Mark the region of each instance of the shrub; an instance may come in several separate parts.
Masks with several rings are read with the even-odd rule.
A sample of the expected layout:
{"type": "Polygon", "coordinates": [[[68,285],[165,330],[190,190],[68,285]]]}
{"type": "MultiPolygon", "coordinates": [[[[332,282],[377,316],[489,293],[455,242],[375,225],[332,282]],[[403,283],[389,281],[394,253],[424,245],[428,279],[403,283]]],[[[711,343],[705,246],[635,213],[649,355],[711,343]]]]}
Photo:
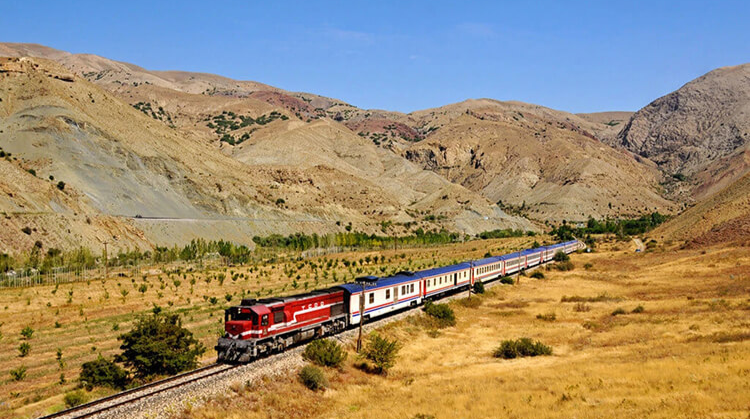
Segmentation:
{"type": "Polygon", "coordinates": [[[140,316],[131,331],[117,338],[123,342],[121,346],[122,354],[118,355],[116,360],[133,369],[136,376],[142,378],[157,375],[172,375],[196,367],[198,357],[207,351],[205,347],[193,337],[193,333],[183,327],[179,315],[162,313],[155,310],[151,316],[140,316]]]}
{"type": "Polygon", "coordinates": [[[318,339],[307,345],[303,354],[303,358],[317,365],[329,367],[339,367],[347,357],[347,354],[343,347],[335,341],[331,339],[318,339]]]}
{"type": "Polygon", "coordinates": [[[392,368],[395,364],[400,348],[400,344],[395,339],[391,340],[382,337],[376,333],[372,333],[369,338],[368,343],[365,347],[362,354],[364,358],[372,362],[375,365],[377,373],[386,374],[388,369],[392,368]]]}
{"type": "Polygon", "coordinates": [[[30,227],[26,226],[21,229],[21,231],[27,235],[31,235],[32,231],[30,227]]]}
{"type": "Polygon", "coordinates": [[[86,395],[83,391],[79,389],[66,393],[64,397],[64,401],[67,407],[71,408],[85,403],[87,399],[86,395]]]}
{"type": "Polygon", "coordinates": [[[621,315],[626,313],[624,309],[622,308],[617,308],[610,314],[613,316],[621,315]]]}
{"type": "Polygon", "coordinates": [[[27,342],[23,342],[19,345],[18,349],[20,357],[24,357],[28,355],[30,351],[31,347],[29,343],[27,342]]]}
{"type": "Polygon", "coordinates": [[[592,263],[587,263],[583,265],[584,269],[589,270],[594,267],[592,263]]]}
{"type": "Polygon", "coordinates": [[[21,334],[25,339],[31,339],[32,335],[33,337],[34,330],[29,326],[27,326],[22,329],[21,334]]]}
{"type": "Polygon", "coordinates": [[[515,340],[506,340],[502,341],[500,346],[496,349],[493,355],[497,358],[507,359],[511,359],[519,357],[532,357],[552,354],[552,348],[538,341],[533,341],[528,338],[522,338],[515,340]]]}
{"type": "Polygon", "coordinates": [[[321,369],[312,365],[307,365],[301,369],[299,373],[299,378],[302,383],[311,390],[315,391],[323,389],[328,386],[327,380],[321,369]]]}
{"type": "Polygon", "coordinates": [[[579,312],[586,312],[590,311],[590,307],[588,304],[581,302],[577,302],[574,307],[574,311],[579,312]]]}
{"type": "Polygon", "coordinates": [[[504,284],[513,285],[515,282],[513,278],[509,276],[505,276],[500,279],[500,283],[504,284]]]}
{"type": "Polygon", "coordinates": [[[473,286],[473,292],[476,294],[484,294],[485,292],[485,288],[484,284],[480,281],[476,281],[473,286]]]}
{"type": "Polygon", "coordinates": [[[10,374],[14,381],[19,381],[23,380],[26,376],[27,368],[24,366],[20,366],[16,368],[9,371],[10,374]]]}
{"type": "Polygon", "coordinates": [[[423,309],[426,314],[432,317],[437,320],[438,327],[445,327],[454,326],[456,323],[455,313],[449,305],[445,304],[435,304],[429,301],[425,305],[423,309]]]}
{"type": "Polygon", "coordinates": [[[574,269],[574,264],[570,261],[562,261],[564,262],[559,262],[554,265],[557,270],[562,271],[570,271],[574,269]]]}
{"type": "Polygon", "coordinates": [[[645,311],[645,308],[641,305],[639,305],[633,309],[632,312],[633,313],[641,313],[645,311]]]}
{"type": "Polygon", "coordinates": [[[550,312],[550,313],[543,314],[539,314],[535,317],[538,319],[551,322],[556,320],[556,315],[554,312],[550,312]]]}
{"type": "Polygon", "coordinates": [[[557,262],[562,262],[569,261],[570,259],[569,255],[562,251],[557,251],[553,257],[553,260],[557,262]]]}
{"type": "Polygon", "coordinates": [[[544,279],[545,277],[544,273],[542,271],[538,270],[535,270],[530,276],[531,278],[540,279],[544,279]]]}
{"type": "Polygon", "coordinates": [[[60,191],[64,190],[66,183],[62,181],[59,181],[56,186],[60,191]]]}
{"type": "Polygon", "coordinates": [[[482,300],[479,298],[463,298],[459,300],[458,299],[458,304],[466,308],[477,308],[482,305],[482,300]]]}
{"type": "Polygon", "coordinates": [[[88,389],[90,389],[95,386],[107,386],[116,389],[124,389],[128,383],[128,373],[118,365],[112,361],[104,358],[100,355],[97,360],[84,363],[81,370],[80,379],[81,384],[88,389]]]}

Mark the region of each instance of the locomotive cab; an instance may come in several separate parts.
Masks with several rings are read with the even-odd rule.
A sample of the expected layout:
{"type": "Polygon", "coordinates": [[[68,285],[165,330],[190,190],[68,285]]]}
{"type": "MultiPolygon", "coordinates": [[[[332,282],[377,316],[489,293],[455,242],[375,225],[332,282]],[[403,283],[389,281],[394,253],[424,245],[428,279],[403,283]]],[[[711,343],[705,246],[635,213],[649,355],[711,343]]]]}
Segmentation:
{"type": "Polygon", "coordinates": [[[227,336],[236,339],[245,339],[262,337],[269,325],[270,310],[266,306],[260,305],[254,305],[249,307],[245,306],[236,306],[225,310],[225,331],[227,336]]]}

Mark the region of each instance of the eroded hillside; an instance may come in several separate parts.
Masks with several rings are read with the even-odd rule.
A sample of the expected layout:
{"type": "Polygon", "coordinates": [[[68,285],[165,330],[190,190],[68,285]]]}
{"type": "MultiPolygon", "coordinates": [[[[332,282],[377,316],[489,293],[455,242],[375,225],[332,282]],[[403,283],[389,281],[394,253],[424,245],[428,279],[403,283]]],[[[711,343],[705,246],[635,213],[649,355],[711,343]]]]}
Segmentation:
{"type": "MultiPolygon", "coordinates": [[[[149,106],[150,112],[126,102],[54,63],[41,59],[5,59],[0,80],[1,112],[0,145],[43,178],[53,176],[80,192],[79,198],[90,210],[88,215],[111,215],[143,232],[147,240],[154,244],[182,242],[196,236],[230,239],[248,243],[254,234],[339,231],[342,223],[352,222],[357,229],[376,231],[381,220],[421,223],[427,215],[441,216],[442,226],[424,224],[428,228],[450,227],[471,233],[499,227],[529,228],[531,224],[520,218],[509,217],[481,196],[445,180],[367,142],[334,121],[318,119],[306,122],[282,109],[252,98],[220,98],[156,88],[147,92],[165,92],[158,98],[163,104],[149,106]],[[244,144],[250,151],[221,142],[208,124],[215,115],[229,115],[229,108],[253,117],[253,140],[244,144]],[[287,145],[280,147],[287,131],[291,136],[287,145]],[[313,147],[316,141],[328,144],[319,150],[313,147]],[[198,96],[202,99],[192,106],[189,99],[198,96]],[[332,132],[318,129],[328,126],[332,132]],[[302,138],[294,135],[302,129],[302,138]],[[213,102],[213,108],[202,105],[213,102]]],[[[122,246],[143,244],[123,239],[122,246]]]]}

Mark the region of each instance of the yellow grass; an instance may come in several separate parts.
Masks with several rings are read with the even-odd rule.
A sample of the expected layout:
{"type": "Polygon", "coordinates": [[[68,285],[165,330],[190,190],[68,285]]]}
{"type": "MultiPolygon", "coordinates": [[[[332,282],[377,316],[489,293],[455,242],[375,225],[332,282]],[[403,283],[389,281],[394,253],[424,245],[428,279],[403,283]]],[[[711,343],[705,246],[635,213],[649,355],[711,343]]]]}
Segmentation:
{"type": "Polygon", "coordinates": [[[667,418],[748,418],[750,404],[750,248],[712,249],[704,254],[699,250],[663,251],[641,254],[619,251],[573,255],[576,269],[570,272],[545,271],[546,280],[522,278],[520,285],[496,287],[475,309],[452,303],[459,320],[457,326],[436,332],[424,329],[423,322],[408,319],[385,327],[381,332],[405,343],[396,366],[387,377],[369,375],[352,367],[357,360],[352,353],[343,371],[327,370],[332,388],[316,394],[302,387],[292,374],[244,388],[237,384],[235,394],[214,400],[206,406],[185,411],[182,415],[196,419],[286,417],[361,418],[473,417],[558,418],[660,417],[667,418]],[[492,358],[492,353],[502,340],[521,337],[535,338],[555,348],[552,356],[506,360],[492,358]],[[586,303],[561,302],[563,296],[594,300],[586,303]],[[556,313],[554,322],[537,319],[536,314],[556,313]],[[611,316],[616,308],[622,308],[626,314],[611,316]],[[645,308],[642,313],[631,313],[639,304],[645,308]],[[581,269],[584,263],[594,264],[590,270],[581,269]]]}
{"type": "MultiPolygon", "coordinates": [[[[478,258],[488,251],[497,253],[528,247],[535,238],[515,238],[502,240],[477,241],[434,248],[402,249],[379,252],[363,252],[332,255],[311,260],[320,265],[331,259],[355,261],[376,255],[387,258],[385,262],[365,263],[364,267],[346,268],[341,262],[336,269],[328,269],[328,278],[324,277],[324,269],[312,270],[309,265],[297,270],[298,262],[283,262],[256,267],[231,267],[217,271],[164,274],[132,278],[128,277],[61,285],[56,291],[54,285],[20,289],[0,289],[0,417],[34,417],[63,408],[63,394],[75,388],[81,364],[95,359],[99,354],[110,357],[119,352],[118,335],[128,330],[137,314],[147,313],[156,303],[168,310],[182,313],[184,323],[208,349],[203,362],[212,362],[216,355],[213,347],[219,334],[223,332],[223,311],[226,306],[238,303],[243,293],[255,295],[255,291],[263,290],[262,296],[302,292],[306,281],[310,289],[333,285],[333,272],[337,274],[337,283],[348,281],[354,276],[381,273],[380,268],[395,269],[416,269],[448,263],[455,259],[478,258]],[[27,357],[19,357],[18,347],[24,340],[19,333],[27,324],[35,330],[30,340],[31,352],[27,357]],[[20,366],[27,366],[26,379],[14,382],[9,372],[20,366]],[[58,347],[62,350],[63,369],[59,366],[56,356],[58,347]],[[222,273],[227,275],[222,286],[216,277],[222,273]],[[148,287],[144,294],[137,290],[143,283],[148,287]],[[233,282],[232,273],[245,275],[233,282]],[[66,382],[60,385],[60,374],[64,374],[66,382]],[[225,298],[225,294],[232,294],[231,304],[225,298]],[[291,284],[296,280],[299,288],[294,289],[291,284]],[[129,292],[123,299],[121,294],[123,289],[129,292]],[[217,299],[216,305],[211,303],[210,296],[217,299]],[[294,274],[287,274],[290,268],[295,268],[294,274]],[[174,280],[182,281],[178,287],[174,280]],[[191,288],[190,280],[196,279],[191,288]]],[[[112,391],[100,388],[91,398],[112,391]]]]}

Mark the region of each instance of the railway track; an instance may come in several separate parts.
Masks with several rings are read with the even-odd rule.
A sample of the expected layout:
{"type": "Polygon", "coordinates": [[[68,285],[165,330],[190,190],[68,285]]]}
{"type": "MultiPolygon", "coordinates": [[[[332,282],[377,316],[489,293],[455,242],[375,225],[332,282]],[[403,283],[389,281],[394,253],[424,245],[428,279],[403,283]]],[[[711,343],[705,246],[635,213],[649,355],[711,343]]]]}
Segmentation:
{"type": "Polygon", "coordinates": [[[102,413],[152,396],[184,385],[193,382],[217,375],[236,368],[237,366],[216,363],[141,386],[98,399],[88,403],[83,404],[40,418],[41,419],[66,418],[85,418],[94,416],[102,413]]]}
{"type": "MultiPolygon", "coordinates": [[[[38,419],[51,419],[55,418],[76,419],[105,415],[118,408],[144,401],[152,397],[189,384],[199,382],[226,372],[257,363],[272,364],[281,357],[300,353],[306,344],[302,344],[282,353],[255,360],[251,363],[239,365],[213,364],[171,377],[128,390],[46,416],[38,419]]],[[[385,317],[366,323],[364,329],[368,331],[417,312],[416,308],[410,308],[385,317]]],[[[345,343],[346,339],[354,338],[357,332],[357,328],[352,328],[331,337],[345,343]]],[[[443,302],[454,300],[466,296],[466,289],[441,298],[443,302]]],[[[488,289],[500,285],[500,281],[496,279],[485,284],[488,289]]],[[[546,263],[527,269],[526,272],[531,272],[547,264],[546,263]]],[[[516,273],[508,276],[517,278],[520,274],[516,273]]],[[[119,413],[114,417],[120,417],[119,413]]]]}

